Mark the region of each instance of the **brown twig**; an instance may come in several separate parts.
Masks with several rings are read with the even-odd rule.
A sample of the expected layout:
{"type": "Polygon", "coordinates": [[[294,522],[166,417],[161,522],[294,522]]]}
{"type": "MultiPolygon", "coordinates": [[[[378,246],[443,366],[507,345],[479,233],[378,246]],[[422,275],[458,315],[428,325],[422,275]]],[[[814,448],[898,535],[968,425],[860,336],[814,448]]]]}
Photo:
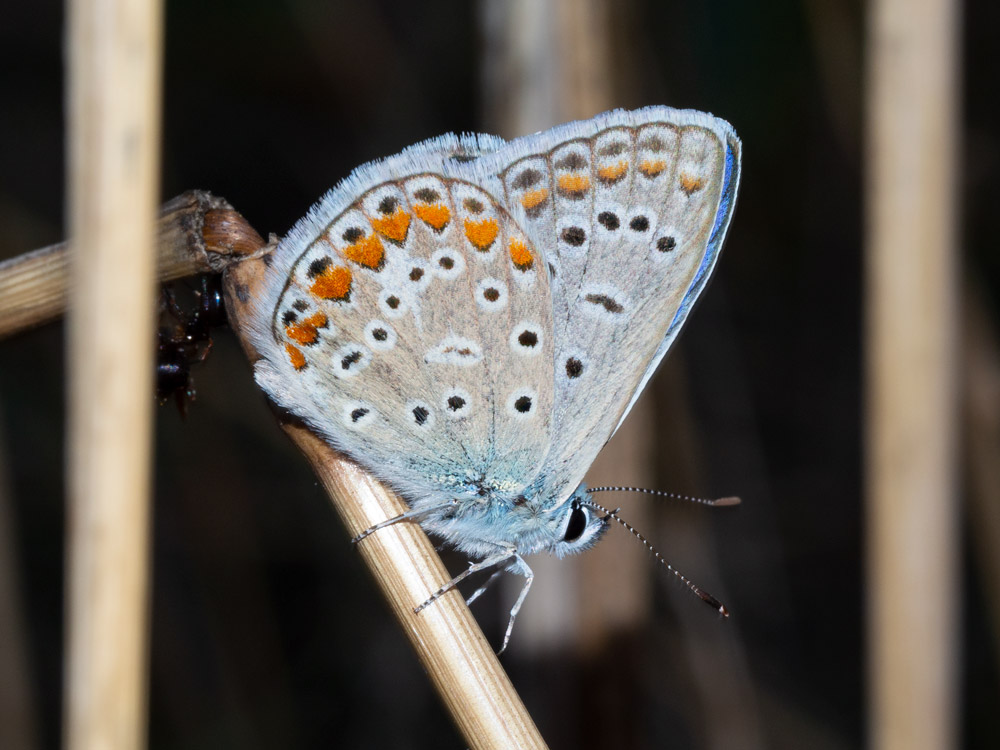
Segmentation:
{"type": "MultiPolygon", "coordinates": [[[[363,558],[466,741],[473,748],[542,748],[546,745],[457,589],[453,590],[416,615],[414,609],[451,578],[429,540],[417,523],[399,523],[378,531],[357,544],[363,558]]],[[[282,427],[310,461],[352,537],[407,510],[407,505],[353,462],[330,448],[327,444],[295,420],[282,418],[282,427]]],[[[242,322],[246,314],[246,301],[253,299],[267,268],[263,259],[255,258],[232,264],[224,273],[228,316],[252,362],[260,357],[244,335],[242,322]]]]}
{"type": "MultiPolygon", "coordinates": [[[[243,257],[259,249],[264,244],[259,236],[226,201],[203,191],[190,191],[174,198],[162,207],[157,227],[157,276],[162,282],[206,272],[221,271],[231,259],[243,257]]],[[[0,339],[26,329],[57,319],[66,310],[69,278],[69,260],[72,248],[69,242],[63,242],[0,262],[0,339]]]]}

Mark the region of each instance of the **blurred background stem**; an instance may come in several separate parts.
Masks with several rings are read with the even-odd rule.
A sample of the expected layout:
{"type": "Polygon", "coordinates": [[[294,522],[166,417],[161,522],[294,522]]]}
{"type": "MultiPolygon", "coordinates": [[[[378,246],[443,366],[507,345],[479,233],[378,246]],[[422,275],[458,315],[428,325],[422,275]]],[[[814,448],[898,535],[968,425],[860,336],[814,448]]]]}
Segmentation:
{"type": "Polygon", "coordinates": [[[959,4],[950,0],[878,0],[869,8],[867,92],[867,396],[868,606],[870,718],[869,737],[873,750],[947,749],[957,746],[959,589],[958,580],[960,498],[957,473],[957,370],[959,355],[958,305],[957,168],[960,109],[958,58],[959,4]]]}
{"type": "Polygon", "coordinates": [[[147,744],[150,471],[152,454],[152,393],[154,309],[155,219],[158,206],[162,45],[162,7],[159,2],[70,0],[68,29],[68,201],[74,250],[70,266],[69,370],[67,431],[68,451],[67,641],[64,746],[71,750],[130,750],[147,744]]]}

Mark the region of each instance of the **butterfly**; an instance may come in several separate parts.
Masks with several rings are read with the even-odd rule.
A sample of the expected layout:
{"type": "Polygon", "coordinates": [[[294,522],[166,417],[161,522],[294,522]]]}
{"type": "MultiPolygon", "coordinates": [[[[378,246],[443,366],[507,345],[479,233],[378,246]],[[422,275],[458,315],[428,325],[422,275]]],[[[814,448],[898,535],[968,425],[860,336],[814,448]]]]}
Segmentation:
{"type": "Polygon", "coordinates": [[[261,358],[255,365],[255,379],[271,398],[402,495],[411,510],[387,523],[410,519],[471,557],[470,566],[420,608],[473,572],[492,569],[523,575],[526,581],[511,612],[504,648],[533,578],[524,556],[544,550],[560,557],[585,550],[601,537],[616,514],[593,501],[582,479],[598,453],[620,425],[678,334],[716,265],[736,201],[742,146],[730,124],[703,112],[649,106],[635,111],[616,110],[507,142],[491,135],[444,135],[360,167],[322,198],[273,250],[263,290],[249,305],[249,335],[261,358]]]}

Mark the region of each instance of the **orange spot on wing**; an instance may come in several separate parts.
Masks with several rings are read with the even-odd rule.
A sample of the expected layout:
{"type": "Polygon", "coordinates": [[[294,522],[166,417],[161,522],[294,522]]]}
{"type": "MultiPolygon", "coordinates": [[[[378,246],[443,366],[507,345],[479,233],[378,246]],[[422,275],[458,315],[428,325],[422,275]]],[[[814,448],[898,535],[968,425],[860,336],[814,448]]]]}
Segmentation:
{"type": "Polygon", "coordinates": [[[651,160],[647,159],[642,161],[639,166],[639,169],[648,177],[654,177],[663,171],[667,165],[665,160],[655,159],[657,160],[651,160]]]}
{"type": "Polygon", "coordinates": [[[317,328],[326,328],[328,324],[328,320],[327,315],[321,312],[317,312],[304,321],[304,324],[317,328]]]}
{"type": "Polygon", "coordinates": [[[286,343],[285,348],[292,366],[297,370],[302,370],[307,364],[305,357],[301,351],[290,343],[286,343]]]}
{"type": "Polygon", "coordinates": [[[590,186],[590,178],[586,175],[561,175],[558,180],[558,186],[561,191],[572,193],[578,193],[587,190],[590,186]]]}
{"type": "Polygon", "coordinates": [[[328,323],[328,318],[323,312],[318,312],[303,321],[290,324],[286,328],[286,334],[294,341],[303,345],[310,345],[315,343],[318,339],[318,329],[327,327],[328,323]]]}
{"type": "Polygon", "coordinates": [[[531,209],[543,203],[549,197],[549,191],[545,188],[539,188],[539,189],[527,191],[521,197],[520,202],[525,209],[531,209]]]}
{"type": "Polygon", "coordinates": [[[287,336],[297,343],[305,345],[310,345],[316,342],[318,338],[318,333],[315,327],[298,323],[294,323],[286,327],[286,332],[287,336]]]}
{"type": "Polygon", "coordinates": [[[602,167],[598,169],[598,176],[602,181],[612,182],[617,180],[625,174],[628,168],[628,160],[621,160],[613,165],[602,167]]]}
{"type": "Polygon", "coordinates": [[[376,234],[372,234],[343,249],[343,253],[349,259],[364,266],[377,270],[381,268],[384,258],[384,248],[381,241],[376,234]]]}
{"type": "Polygon", "coordinates": [[[413,208],[415,215],[420,219],[437,231],[441,231],[450,221],[451,216],[449,208],[443,204],[439,203],[434,204],[418,203],[413,208]]]}
{"type": "Polygon", "coordinates": [[[385,217],[372,219],[370,222],[374,229],[387,238],[396,242],[401,243],[405,241],[411,219],[410,215],[401,208],[397,208],[392,215],[385,217]]]}
{"type": "Polygon", "coordinates": [[[682,173],[679,179],[681,188],[689,195],[703,187],[705,183],[704,179],[684,173],[682,173]]]}
{"type": "Polygon", "coordinates": [[[522,271],[528,270],[533,264],[533,256],[526,243],[518,239],[512,239],[510,243],[509,250],[510,256],[516,268],[522,271]]]}
{"type": "Polygon", "coordinates": [[[311,293],[322,299],[344,300],[348,298],[352,282],[352,275],[350,269],[345,266],[337,266],[328,268],[316,277],[310,289],[311,293]]]}
{"type": "Polygon", "coordinates": [[[464,222],[465,234],[468,239],[478,250],[483,251],[488,250],[495,240],[499,230],[499,226],[496,220],[492,218],[487,218],[480,221],[474,221],[467,219],[464,222]]]}

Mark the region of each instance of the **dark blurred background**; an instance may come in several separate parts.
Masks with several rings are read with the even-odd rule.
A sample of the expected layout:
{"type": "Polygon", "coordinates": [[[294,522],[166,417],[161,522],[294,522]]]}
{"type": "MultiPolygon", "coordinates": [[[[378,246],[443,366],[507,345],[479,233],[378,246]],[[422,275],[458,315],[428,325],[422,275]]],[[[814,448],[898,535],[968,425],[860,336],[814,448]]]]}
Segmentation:
{"type": "MultiPolygon", "coordinates": [[[[644,567],[619,577],[612,558],[591,576],[584,557],[560,562],[571,574],[556,579],[579,603],[549,615],[541,580],[503,662],[552,748],[853,748],[863,745],[866,731],[862,463],[863,4],[856,1],[700,2],[625,0],[592,30],[567,34],[575,53],[594,63],[598,95],[570,92],[572,117],[657,103],[708,110],[732,122],[745,143],[742,192],[720,269],[682,338],[636,411],[652,431],[643,476],[630,476],[627,462],[603,479],[702,495],[740,494],[745,504],[736,510],[701,509],[636,495],[613,498],[675,565],[724,601],[734,615],[723,622],[643,556],[644,567]],[[589,628],[617,588],[640,591],[639,614],[589,628]],[[557,623],[556,636],[532,634],[537,621],[557,623]]],[[[308,467],[276,426],[230,331],[222,330],[206,363],[194,369],[197,395],[185,420],[171,403],[157,410],[149,735],[151,748],[463,747],[308,467]]],[[[447,131],[491,131],[510,137],[548,126],[523,113],[539,69],[512,74],[491,57],[512,40],[498,25],[504,2],[199,2],[167,2],[162,192],[164,199],[196,187],[225,197],[261,232],[285,233],[317,198],[358,164],[447,131]]],[[[63,644],[64,337],[60,323],[0,341],[0,562],[4,578],[0,713],[27,750],[59,746],[63,644]]],[[[5,2],[0,31],[0,260],[64,238],[63,2],[5,2]]],[[[964,286],[996,327],[1000,261],[990,217],[1000,197],[999,5],[975,0],[965,10],[962,198],[964,286]]],[[[964,554],[960,704],[964,748],[1000,747],[998,612],[981,557],[970,544],[964,554]]],[[[499,644],[512,594],[502,587],[474,606],[489,639],[499,644]]],[[[550,32],[567,36],[556,18],[553,29],[510,27],[519,41],[550,32]]],[[[565,45],[533,64],[565,64],[565,45]]]]}

